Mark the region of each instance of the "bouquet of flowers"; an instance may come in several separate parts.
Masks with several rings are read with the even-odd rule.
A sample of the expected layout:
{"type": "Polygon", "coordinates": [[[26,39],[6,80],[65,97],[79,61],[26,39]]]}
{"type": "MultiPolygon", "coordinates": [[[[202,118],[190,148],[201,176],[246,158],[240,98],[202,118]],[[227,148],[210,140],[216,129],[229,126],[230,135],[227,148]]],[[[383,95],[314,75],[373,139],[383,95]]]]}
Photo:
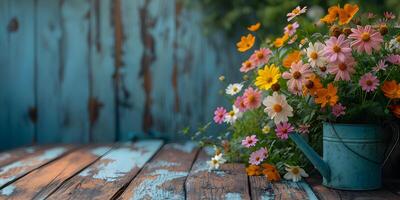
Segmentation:
{"type": "MultiPolygon", "coordinates": [[[[216,169],[225,161],[241,161],[248,164],[247,171],[248,175],[264,175],[271,181],[280,180],[280,174],[285,173],[284,178],[296,181],[308,175],[303,169],[308,163],[292,141],[287,140],[289,135],[294,132],[302,134],[312,145],[319,147],[321,139],[321,123],[327,121],[341,123],[378,123],[382,120],[395,117],[400,118],[400,45],[400,26],[391,12],[385,12],[382,18],[372,13],[360,13],[357,5],[347,4],[342,7],[338,6],[329,7],[327,14],[311,29],[302,27],[302,14],[307,13],[307,8],[299,6],[287,14],[287,25],[282,36],[273,40],[264,40],[254,36],[261,27],[260,22],[247,28],[249,32],[237,43],[238,52],[247,52],[259,44],[259,48],[246,60],[241,65],[240,72],[244,73],[243,80],[227,85],[225,92],[232,106],[228,108],[218,107],[215,111],[213,120],[217,125],[227,124],[226,131],[217,136],[205,136],[201,133],[211,124],[201,129],[192,137],[205,145],[213,145],[216,149],[216,155],[209,161],[210,169],[216,169]]],[[[225,77],[221,76],[220,80],[225,83],[225,77]]]]}

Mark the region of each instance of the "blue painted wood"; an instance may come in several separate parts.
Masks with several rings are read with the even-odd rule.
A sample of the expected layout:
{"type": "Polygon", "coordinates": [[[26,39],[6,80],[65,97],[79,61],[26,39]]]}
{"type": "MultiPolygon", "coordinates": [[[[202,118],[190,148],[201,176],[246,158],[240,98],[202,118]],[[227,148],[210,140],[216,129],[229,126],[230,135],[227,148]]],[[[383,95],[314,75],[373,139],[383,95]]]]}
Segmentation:
{"type": "Polygon", "coordinates": [[[2,27],[0,33],[1,43],[4,54],[1,58],[1,67],[0,72],[2,81],[0,91],[0,138],[1,144],[0,149],[2,149],[30,144],[34,141],[34,125],[30,119],[28,114],[30,109],[35,106],[35,97],[34,93],[35,89],[34,78],[35,73],[34,66],[34,7],[33,0],[28,0],[19,2],[10,0],[2,0],[1,5],[3,14],[2,19],[2,27]]]}

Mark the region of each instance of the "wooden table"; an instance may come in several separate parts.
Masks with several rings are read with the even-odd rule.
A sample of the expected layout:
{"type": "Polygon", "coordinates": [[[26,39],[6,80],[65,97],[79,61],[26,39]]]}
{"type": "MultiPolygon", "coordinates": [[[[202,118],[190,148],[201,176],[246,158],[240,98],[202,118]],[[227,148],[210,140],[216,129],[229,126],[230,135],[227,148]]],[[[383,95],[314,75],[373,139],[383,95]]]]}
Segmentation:
{"type": "Polygon", "coordinates": [[[146,140],[135,142],[108,144],[93,144],[84,146],[58,145],[22,148],[0,153],[0,199],[53,199],[57,200],[72,199],[234,199],[366,199],[400,199],[399,184],[390,184],[390,187],[375,191],[361,192],[339,191],[326,188],[320,185],[320,179],[316,178],[296,183],[283,181],[276,183],[270,183],[262,176],[247,177],[244,164],[224,164],[220,170],[209,173],[206,162],[210,157],[210,152],[205,149],[198,149],[194,143],[172,143],[164,144],[159,140],[146,140]]]}

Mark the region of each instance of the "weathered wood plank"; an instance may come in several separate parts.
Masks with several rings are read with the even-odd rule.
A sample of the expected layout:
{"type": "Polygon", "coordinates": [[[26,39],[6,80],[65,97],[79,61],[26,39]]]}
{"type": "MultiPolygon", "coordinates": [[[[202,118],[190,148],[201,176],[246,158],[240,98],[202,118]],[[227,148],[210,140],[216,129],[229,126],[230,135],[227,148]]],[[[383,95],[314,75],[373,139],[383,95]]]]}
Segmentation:
{"type": "Polygon", "coordinates": [[[187,179],[185,184],[187,193],[186,194],[186,199],[250,199],[248,184],[248,178],[243,164],[225,164],[221,166],[220,170],[211,172],[208,172],[208,166],[206,162],[212,157],[208,155],[204,150],[200,152],[198,157],[195,162],[187,179]]]}
{"type": "Polygon", "coordinates": [[[112,21],[112,0],[90,0],[91,4],[90,31],[90,72],[89,76],[90,98],[88,102],[90,127],[90,140],[93,142],[106,142],[115,141],[116,137],[116,125],[115,114],[116,104],[114,90],[113,77],[114,69],[113,62],[114,46],[113,39],[114,35],[112,21]]]}
{"type": "Polygon", "coordinates": [[[0,167],[22,159],[34,154],[38,152],[41,152],[51,147],[49,146],[33,146],[29,147],[24,147],[1,153],[0,154],[0,167]]]}
{"type": "Polygon", "coordinates": [[[279,182],[275,182],[271,183],[263,176],[249,176],[251,195],[253,200],[273,199],[290,200],[295,199],[312,200],[316,200],[318,199],[315,195],[310,187],[304,181],[295,183],[288,181],[283,180],[279,182]]]}
{"type": "Polygon", "coordinates": [[[64,62],[62,43],[63,31],[63,25],[61,19],[61,4],[59,0],[39,0],[37,1],[35,18],[37,31],[36,32],[36,53],[37,73],[36,77],[37,111],[37,141],[41,144],[59,142],[63,142],[61,131],[63,120],[63,114],[61,111],[61,86],[63,83],[64,68],[62,67],[64,62]]]}
{"type": "Polygon", "coordinates": [[[35,169],[45,164],[50,162],[59,157],[69,152],[74,147],[70,146],[59,146],[61,147],[56,147],[40,152],[34,154],[26,158],[13,163],[11,163],[0,168],[0,188],[2,188],[9,183],[29,173],[35,169]]]}
{"type": "Polygon", "coordinates": [[[130,184],[122,195],[120,199],[184,199],[185,197],[184,184],[196,155],[198,151],[195,144],[190,142],[183,144],[174,143],[165,145],[157,154],[144,168],[135,178],[130,184]]]}
{"type": "Polygon", "coordinates": [[[348,200],[359,199],[388,200],[399,200],[400,196],[397,195],[388,190],[384,189],[377,190],[371,191],[353,191],[337,190],[331,189],[326,187],[321,184],[321,179],[322,178],[318,177],[307,178],[307,182],[311,186],[317,197],[321,200],[329,200],[333,199],[348,200]]]}
{"type": "Polygon", "coordinates": [[[73,152],[47,165],[37,169],[15,182],[0,190],[0,199],[44,199],[62,184],[66,180],[97,160],[98,158],[106,153],[111,149],[111,145],[95,145],[86,147],[73,152]]]}
{"type": "Polygon", "coordinates": [[[57,200],[62,199],[109,199],[115,195],[120,189],[127,185],[143,166],[157,151],[161,147],[162,142],[158,140],[150,140],[148,141],[141,141],[134,143],[125,143],[106,154],[98,161],[75,176],[65,183],[53,194],[48,198],[57,200]]]}
{"type": "Polygon", "coordinates": [[[0,71],[2,81],[0,85],[0,139],[1,143],[0,148],[5,149],[32,144],[34,141],[34,121],[30,115],[30,111],[34,114],[35,105],[34,80],[35,69],[34,64],[34,1],[30,0],[23,1],[3,0],[1,4],[4,19],[2,19],[1,40],[3,52],[7,57],[2,57],[0,71]]]}

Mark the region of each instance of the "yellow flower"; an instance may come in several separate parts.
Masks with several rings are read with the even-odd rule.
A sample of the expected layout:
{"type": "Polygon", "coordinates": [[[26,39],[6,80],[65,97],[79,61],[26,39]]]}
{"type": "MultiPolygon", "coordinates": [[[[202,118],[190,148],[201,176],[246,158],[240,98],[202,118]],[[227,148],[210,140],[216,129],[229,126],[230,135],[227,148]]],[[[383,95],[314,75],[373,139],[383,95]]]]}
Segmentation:
{"type": "Polygon", "coordinates": [[[287,34],[285,34],[285,35],[279,38],[276,38],[274,42],[274,46],[277,48],[282,47],[287,40],[289,39],[289,35],[287,34]]]}
{"type": "Polygon", "coordinates": [[[238,49],[238,51],[243,52],[247,51],[248,50],[253,47],[253,46],[255,42],[255,37],[251,34],[246,35],[248,36],[242,36],[240,41],[236,44],[238,49]]]}
{"type": "Polygon", "coordinates": [[[354,5],[349,4],[345,4],[344,8],[339,10],[339,25],[348,24],[354,16],[358,11],[359,9],[358,5],[354,4],[354,5]]]}
{"type": "Polygon", "coordinates": [[[283,63],[282,63],[284,67],[289,68],[290,68],[292,63],[298,63],[296,62],[300,61],[301,57],[301,52],[297,50],[296,50],[291,53],[290,53],[283,59],[283,63]]]}
{"type": "Polygon", "coordinates": [[[273,64],[269,66],[266,65],[263,69],[258,70],[258,75],[256,79],[255,84],[258,88],[266,90],[270,89],[273,84],[277,83],[281,75],[279,68],[273,64]]]}
{"type": "Polygon", "coordinates": [[[248,30],[251,31],[255,32],[256,31],[260,28],[261,25],[258,21],[257,23],[248,27],[248,30]]]}
{"type": "Polygon", "coordinates": [[[262,131],[264,134],[268,134],[270,132],[271,128],[270,126],[266,125],[265,125],[262,130],[262,131]]]}

